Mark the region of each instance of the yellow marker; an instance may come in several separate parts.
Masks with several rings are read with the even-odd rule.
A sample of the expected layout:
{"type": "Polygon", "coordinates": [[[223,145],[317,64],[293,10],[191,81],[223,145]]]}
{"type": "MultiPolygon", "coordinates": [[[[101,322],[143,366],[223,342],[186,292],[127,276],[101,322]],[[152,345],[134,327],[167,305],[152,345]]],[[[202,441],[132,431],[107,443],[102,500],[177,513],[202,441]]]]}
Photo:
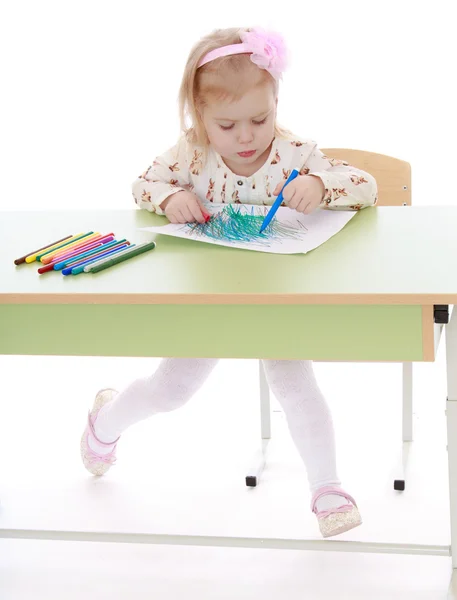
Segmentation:
{"type": "Polygon", "coordinates": [[[25,260],[26,263],[30,263],[36,261],[38,256],[53,249],[61,248],[63,246],[76,240],[85,235],[84,233],[80,233],[70,237],[66,240],[52,245],[44,248],[26,257],[25,260]]]}
{"type": "MultiPolygon", "coordinates": [[[[100,236],[99,232],[92,232],[89,234],[85,234],[78,239],[70,243],[65,245],[65,250],[69,250],[81,244],[81,241],[87,242],[91,240],[100,236]]],[[[47,259],[52,259],[58,254],[62,252],[60,248],[50,251],[43,253],[42,251],[37,257],[37,261],[43,262],[43,258],[46,257],[47,263],[51,261],[47,259]]]]}

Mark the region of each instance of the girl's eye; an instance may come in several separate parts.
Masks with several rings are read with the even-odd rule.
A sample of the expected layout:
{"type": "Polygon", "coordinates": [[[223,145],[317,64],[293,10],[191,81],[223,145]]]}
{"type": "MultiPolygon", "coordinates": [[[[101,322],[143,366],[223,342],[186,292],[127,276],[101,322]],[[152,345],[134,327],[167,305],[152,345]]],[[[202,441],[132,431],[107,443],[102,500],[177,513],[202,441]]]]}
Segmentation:
{"type": "MultiPolygon", "coordinates": [[[[234,128],[234,124],[233,123],[229,126],[227,126],[219,125],[222,130],[224,131],[228,131],[234,128]]],[[[251,122],[255,125],[263,125],[266,121],[268,117],[265,117],[263,120],[259,121],[253,121],[251,122]]]]}

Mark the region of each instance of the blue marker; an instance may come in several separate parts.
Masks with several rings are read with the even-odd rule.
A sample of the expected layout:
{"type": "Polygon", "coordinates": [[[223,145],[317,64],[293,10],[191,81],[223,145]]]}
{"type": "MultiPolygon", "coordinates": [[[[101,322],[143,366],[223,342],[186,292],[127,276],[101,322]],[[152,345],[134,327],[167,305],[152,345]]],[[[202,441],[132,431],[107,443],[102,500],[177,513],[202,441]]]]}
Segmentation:
{"type": "Polygon", "coordinates": [[[123,244],[117,247],[100,254],[96,257],[92,257],[76,265],[71,265],[63,269],[62,272],[63,275],[70,275],[75,268],[81,266],[86,265],[99,259],[114,253],[121,249],[128,247],[128,244],[123,244]]]}
{"type": "Polygon", "coordinates": [[[260,233],[262,233],[270,223],[277,211],[283,201],[283,192],[286,186],[300,174],[296,169],[293,169],[290,175],[277,198],[267,214],[262,224],[260,229],[260,233]]]}
{"type": "Polygon", "coordinates": [[[66,267],[72,263],[76,263],[85,258],[99,252],[106,250],[114,245],[118,244],[127,240],[114,240],[91,250],[67,259],[54,265],[54,270],[60,270],[66,267]]]}
{"type": "Polygon", "coordinates": [[[98,259],[92,258],[92,259],[72,268],[71,273],[73,275],[79,274],[92,265],[97,265],[105,260],[109,260],[113,257],[110,256],[117,253],[121,254],[135,247],[135,244],[121,246],[113,251],[105,254],[102,259],[102,254],[98,259]]]}

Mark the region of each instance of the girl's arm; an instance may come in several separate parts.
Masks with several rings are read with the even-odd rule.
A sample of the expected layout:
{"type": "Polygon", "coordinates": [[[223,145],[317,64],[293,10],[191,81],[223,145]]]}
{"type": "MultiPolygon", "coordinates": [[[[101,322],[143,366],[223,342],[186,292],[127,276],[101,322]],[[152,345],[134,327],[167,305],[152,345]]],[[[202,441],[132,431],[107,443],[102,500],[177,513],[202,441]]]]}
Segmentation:
{"type": "Polygon", "coordinates": [[[180,191],[189,190],[190,186],[189,172],[186,148],[186,141],[182,138],[176,145],[154,160],[153,164],[140,176],[136,179],[132,185],[132,193],[136,204],[141,208],[161,215],[164,214],[161,208],[161,204],[170,196],[180,191]]]}
{"type": "Polygon", "coordinates": [[[325,190],[323,201],[329,209],[358,210],[375,204],[377,200],[377,185],[373,176],[342,161],[325,156],[316,145],[311,151],[305,163],[300,172],[301,175],[313,175],[318,177],[322,180],[325,190]]]}

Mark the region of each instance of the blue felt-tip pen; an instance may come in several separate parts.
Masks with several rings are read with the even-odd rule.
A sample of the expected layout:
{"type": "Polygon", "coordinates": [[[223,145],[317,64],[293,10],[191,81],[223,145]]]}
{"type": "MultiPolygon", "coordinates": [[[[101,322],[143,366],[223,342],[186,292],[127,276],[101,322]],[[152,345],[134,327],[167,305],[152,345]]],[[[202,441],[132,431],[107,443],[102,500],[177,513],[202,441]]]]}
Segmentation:
{"type": "Polygon", "coordinates": [[[297,169],[293,169],[290,175],[286,181],[280,193],[274,203],[270,209],[261,225],[260,232],[261,234],[265,230],[270,223],[277,211],[283,201],[283,192],[286,186],[300,174],[297,169]]]}
{"type": "Polygon", "coordinates": [[[73,270],[77,267],[86,265],[99,259],[114,253],[129,246],[129,244],[122,244],[103,253],[98,255],[96,258],[92,257],[76,265],[71,266],[71,265],[67,267],[62,270],[62,274],[66,276],[72,274],[73,270]]]}

